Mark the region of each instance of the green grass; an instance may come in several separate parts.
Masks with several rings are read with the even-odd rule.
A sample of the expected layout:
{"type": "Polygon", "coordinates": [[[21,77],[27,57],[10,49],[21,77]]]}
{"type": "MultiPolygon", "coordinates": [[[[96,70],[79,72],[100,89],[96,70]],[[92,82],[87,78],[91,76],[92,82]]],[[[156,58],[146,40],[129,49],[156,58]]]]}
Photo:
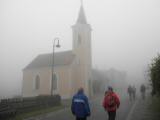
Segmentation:
{"type": "Polygon", "coordinates": [[[53,107],[41,109],[29,112],[25,113],[19,114],[16,116],[15,120],[23,120],[23,119],[31,117],[40,115],[52,112],[59,110],[64,108],[64,106],[56,106],[58,107],[53,107]]]}
{"type": "Polygon", "coordinates": [[[152,116],[152,120],[159,120],[160,116],[160,97],[153,96],[155,97],[151,98],[151,101],[152,99],[150,106],[149,104],[149,109],[150,113],[148,113],[152,116]]]}
{"type": "Polygon", "coordinates": [[[151,106],[151,110],[154,112],[159,112],[160,114],[160,97],[153,97],[152,100],[151,106]]]}

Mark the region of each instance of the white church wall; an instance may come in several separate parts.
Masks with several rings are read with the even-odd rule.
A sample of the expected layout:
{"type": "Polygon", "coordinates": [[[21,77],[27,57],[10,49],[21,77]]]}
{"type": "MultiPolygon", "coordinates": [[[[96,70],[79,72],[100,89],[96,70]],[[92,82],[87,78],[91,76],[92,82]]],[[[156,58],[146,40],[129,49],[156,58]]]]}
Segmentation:
{"type": "MultiPolygon", "coordinates": [[[[42,68],[31,70],[27,70],[23,72],[23,88],[22,93],[24,97],[27,97],[41,95],[50,95],[51,91],[51,68],[45,67],[47,68],[42,68]],[[39,75],[40,79],[40,88],[37,90],[34,89],[34,80],[37,75],[39,75]]],[[[71,67],[69,66],[60,66],[62,67],[58,67],[54,68],[55,72],[58,76],[58,87],[57,91],[53,91],[53,94],[60,94],[60,96],[64,99],[70,98],[71,96],[71,74],[71,67]]]]}
{"type": "Polygon", "coordinates": [[[41,68],[37,69],[27,70],[23,71],[23,86],[22,93],[24,97],[32,96],[43,95],[48,95],[49,93],[49,81],[50,73],[48,68],[41,68]],[[39,89],[34,89],[34,82],[37,75],[39,75],[40,79],[40,85],[39,89]]]}
{"type": "Polygon", "coordinates": [[[71,79],[71,66],[64,66],[62,67],[57,67],[56,71],[55,69],[56,74],[57,72],[59,77],[58,86],[58,92],[62,98],[63,99],[67,99],[71,97],[70,90],[71,92],[71,84],[70,86],[71,82],[70,83],[71,79]]]}

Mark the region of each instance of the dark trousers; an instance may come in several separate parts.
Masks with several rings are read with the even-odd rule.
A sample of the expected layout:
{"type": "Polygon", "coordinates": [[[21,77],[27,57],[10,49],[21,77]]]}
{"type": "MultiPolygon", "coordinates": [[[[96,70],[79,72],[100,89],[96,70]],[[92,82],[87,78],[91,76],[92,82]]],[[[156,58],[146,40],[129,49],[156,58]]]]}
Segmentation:
{"type": "Polygon", "coordinates": [[[116,115],[116,111],[108,111],[108,116],[109,116],[108,120],[115,120],[116,115]]]}
{"type": "Polygon", "coordinates": [[[87,120],[87,118],[86,117],[82,118],[80,118],[76,117],[76,120],[87,120]]]}

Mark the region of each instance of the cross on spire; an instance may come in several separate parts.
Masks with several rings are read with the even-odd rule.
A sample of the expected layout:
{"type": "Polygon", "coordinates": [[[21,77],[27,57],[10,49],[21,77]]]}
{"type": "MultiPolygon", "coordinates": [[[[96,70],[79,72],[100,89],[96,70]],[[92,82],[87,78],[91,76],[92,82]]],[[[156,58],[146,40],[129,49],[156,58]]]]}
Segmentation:
{"type": "Polygon", "coordinates": [[[81,7],[83,4],[83,0],[81,0],[81,7]]]}

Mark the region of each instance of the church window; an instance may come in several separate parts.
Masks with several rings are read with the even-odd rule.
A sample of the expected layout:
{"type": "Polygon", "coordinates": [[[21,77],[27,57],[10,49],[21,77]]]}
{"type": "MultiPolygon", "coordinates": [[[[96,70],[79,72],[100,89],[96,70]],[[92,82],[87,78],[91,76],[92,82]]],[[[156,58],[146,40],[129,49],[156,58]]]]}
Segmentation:
{"type": "Polygon", "coordinates": [[[82,41],[80,40],[82,40],[80,35],[78,35],[78,45],[80,45],[82,41]]]}
{"type": "Polygon", "coordinates": [[[38,90],[40,87],[40,78],[38,74],[35,79],[35,85],[34,83],[35,87],[34,86],[35,90],[38,90]]]}
{"type": "Polygon", "coordinates": [[[58,75],[54,73],[53,78],[53,83],[52,81],[53,85],[53,90],[57,90],[58,88],[58,75]]]}

